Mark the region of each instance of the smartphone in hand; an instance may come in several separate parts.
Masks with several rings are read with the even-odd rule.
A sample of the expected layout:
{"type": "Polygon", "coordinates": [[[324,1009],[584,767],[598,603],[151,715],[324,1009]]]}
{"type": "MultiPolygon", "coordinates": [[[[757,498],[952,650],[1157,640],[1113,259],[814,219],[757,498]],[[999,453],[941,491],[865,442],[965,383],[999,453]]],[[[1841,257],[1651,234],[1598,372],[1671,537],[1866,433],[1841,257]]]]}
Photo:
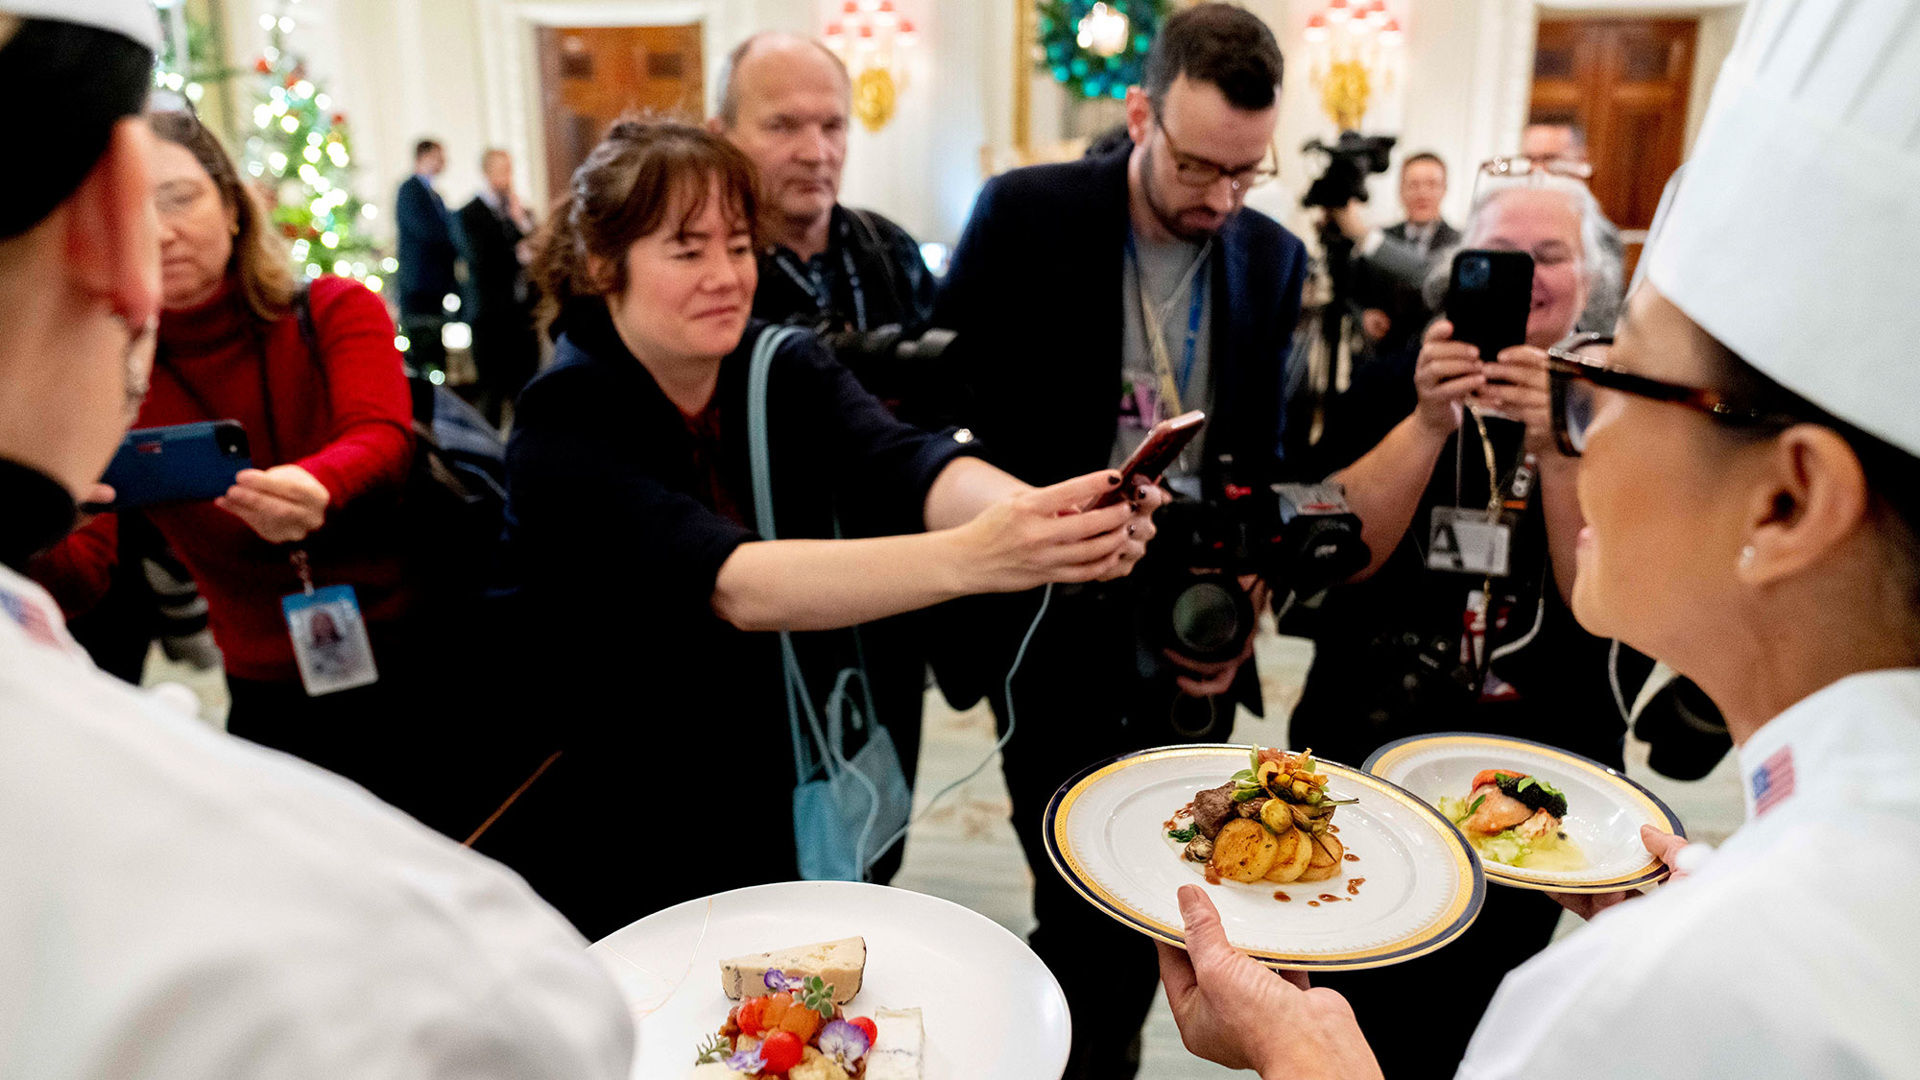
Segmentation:
{"type": "Polygon", "coordinates": [[[131,430],[100,480],[114,489],[115,499],[111,509],[132,509],[172,503],[210,500],[225,494],[241,470],[251,468],[249,441],[241,424],[231,419],[131,430]]]}
{"type": "Polygon", "coordinates": [[[1156,424],[1121,468],[1122,478],[1120,484],[1082,508],[1084,512],[1113,505],[1120,501],[1135,483],[1143,479],[1150,483],[1157,482],[1204,426],[1207,415],[1202,411],[1194,410],[1156,424]]]}
{"type": "Polygon", "coordinates": [[[1502,349],[1524,343],[1532,299],[1533,259],[1527,252],[1467,248],[1454,255],[1445,303],[1446,316],[1453,325],[1453,339],[1477,345],[1482,361],[1493,362],[1502,349]]]}

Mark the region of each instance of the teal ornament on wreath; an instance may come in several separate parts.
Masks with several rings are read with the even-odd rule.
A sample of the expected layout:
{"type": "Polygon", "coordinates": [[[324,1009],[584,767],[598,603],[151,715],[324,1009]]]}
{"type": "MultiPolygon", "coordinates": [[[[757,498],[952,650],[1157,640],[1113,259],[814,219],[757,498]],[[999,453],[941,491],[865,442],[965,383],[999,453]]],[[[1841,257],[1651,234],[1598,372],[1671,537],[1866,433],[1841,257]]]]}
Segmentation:
{"type": "Polygon", "coordinates": [[[1081,97],[1123,99],[1127,88],[1143,82],[1145,58],[1162,22],[1174,10],[1172,0],[1037,0],[1037,40],[1041,53],[1037,66],[1081,97]]]}

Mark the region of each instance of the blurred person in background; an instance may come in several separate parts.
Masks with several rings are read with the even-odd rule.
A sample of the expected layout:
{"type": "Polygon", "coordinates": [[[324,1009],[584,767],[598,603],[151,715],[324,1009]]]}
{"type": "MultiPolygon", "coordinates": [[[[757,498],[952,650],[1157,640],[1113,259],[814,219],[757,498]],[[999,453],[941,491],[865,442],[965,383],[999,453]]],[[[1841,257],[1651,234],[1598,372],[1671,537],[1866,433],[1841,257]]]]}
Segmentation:
{"type": "Polygon", "coordinates": [[[759,287],[754,300],[754,317],[814,329],[866,386],[907,420],[933,429],[951,405],[949,389],[935,381],[932,361],[897,358],[893,342],[918,339],[932,324],[936,284],[920,253],[918,242],[900,226],[875,211],[844,206],[839,201],[850,119],[851,82],[842,61],[817,40],[781,32],[765,32],[748,37],[729,54],[723,73],[721,108],[709,125],[748,155],[758,170],[765,233],[759,259],[759,287]]]}
{"type": "Polygon", "coordinates": [[[536,298],[528,271],[533,251],[529,241],[537,224],[513,187],[513,158],[507,150],[489,148],[481,158],[484,187],[457,213],[468,269],[468,285],[472,298],[473,358],[477,372],[478,406],[495,426],[502,422],[503,412],[538,368],[540,349],[534,314],[536,298]]]}
{"type": "MultiPolygon", "coordinates": [[[[1290,726],[1289,743],[1356,765],[1395,738],[1441,731],[1487,732],[1552,743],[1620,769],[1625,726],[1609,682],[1609,642],[1580,629],[1568,606],[1582,520],[1574,489],[1575,460],[1556,448],[1549,407],[1546,349],[1569,337],[1595,290],[1618,290],[1619,268],[1597,243],[1598,206],[1578,181],[1542,174],[1538,187],[1521,180],[1483,188],[1467,225],[1462,247],[1525,251],[1535,260],[1526,342],[1488,358],[1453,338],[1444,318],[1428,328],[1418,357],[1383,358],[1357,375],[1319,449],[1346,485],[1374,558],[1362,580],[1331,590],[1314,625],[1315,657],[1290,726]],[[1428,558],[1437,522],[1456,507],[1484,517],[1495,485],[1511,531],[1509,566],[1497,573],[1433,569],[1428,558]]],[[[1483,915],[1454,948],[1388,969],[1328,976],[1321,982],[1348,995],[1390,1076],[1449,1076],[1502,977],[1549,942],[1561,909],[1542,893],[1492,889],[1483,915]]]]}
{"type": "Polygon", "coordinates": [[[749,316],[757,275],[758,206],[751,160],[724,138],[688,124],[619,122],[577,171],[535,265],[558,338],[555,362],[525,388],[509,447],[509,547],[528,631],[526,669],[539,675],[538,723],[555,733],[561,756],[480,841],[596,939],[656,910],[708,893],[799,876],[792,793],[799,781],[778,631],[788,631],[810,694],[827,713],[831,673],[861,665],[853,627],[963,595],[1123,576],[1143,552],[1161,496],[1155,487],[1107,508],[1078,512],[1119,485],[1119,473],[1101,469],[1037,491],[972,455],[972,443],[900,423],[806,331],[796,331],[771,356],[766,426],[778,539],[763,539],[749,469],[749,366],[758,341],[778,328],[749,316]],[[752,839],[733,857],[694,856],[690,873],[663,873],[653,860],[609,857],[606,838],[655,836],[726,798],[751,801],[752,839]],[[895,525],[894,536],[836,539],[834,513],[857,509],[895,525]]]}
{"type": "MultiPolygon", "coordinates": [[[[151,114],[153,202],[159,224],[163,302],[153,379],[135,426],[150,427],[220,419],[238,420],[248,435],[252,464],[225,495],[211,502],[156,506],[145,512],[199,584],[224,661],[231,699],[227,730],[343,774],[439,829],[461,832],[486,814],[452,794],[460,785],[442,754],[455,743],[454,722],[434,694],[433,652],[440,640],[402,547],[400,499],[414,453],[410,397],[387,311],[376,295],[354,281],[325,275],[296,287],[287,253],[217,139],[188,111],[151,114]],[[336,584],[350,586],[367,630],[378,678],[371,685],[312,694],[299,667],[283,598],[336,584]],[[309,352],[299,307],[307,308],[317,352],[309,352]]],[[[104,514],[37,562],[34,571],[72,614],[87,611],[108,587],[116,559],[112,514],[104,514]]]]}
{"type": "Polygon", "coordinates": [[[77,500],[101,500],[100,477],[146,390],[163,293],[149,157],[154,139],[139,115],[151,80],[160,27],[147,0],[0,0],[0,93],[26,106],[12,119],[10,147],[23,164],[0,207],[0,489],[0,769],[0,970],[0,1072],[34,1080],[152,1080],[196,1076],[619,1080],[629,1075],[634,1033],[626,1005],[583,941],[509,873],[429,832],[335,776],[217,732],[164,700],[100,673],[67,635],[52,599],[20,572],[28,556],[73,526],[77,500]]]}
{"type": "Polygon", "coordinates": [[[1363,304],[1362,331],[1375,343],[1376,355],[1399,353],[1413,345],[1435,313],[1424,298],[1424,283],[1435,260],[1458,245],[1461,234],[1441,217],[1441,205],[1448,190],[1447,166],[1436,153],[1422,152],[1407,156],[1401,164],[1400,198],[1406,216],[1400,223],[1367,233],[1356,245],[1359,301],[1363,304]],[[1398,260],[1369,260],[1387,242],[1401,246],[1408,257],[1398,260]],[[1402,265],[1417,272],[1395,272],[1402,265]]]}
{"type": "Polygon", "coordinates": [[[459,287],[455,268],[460,256],[453,219],[433,182],[446,167],[444,146],[432,139],[421,139],[414,148],[414,172],[399,186],[394,204],[398,242],[400,331],[408,338],[408,357],[419,372],[445,371],[446,355],[440,332],[457,307],[450,312],[446,305],[449,295],[457,298],[459,287]]]}

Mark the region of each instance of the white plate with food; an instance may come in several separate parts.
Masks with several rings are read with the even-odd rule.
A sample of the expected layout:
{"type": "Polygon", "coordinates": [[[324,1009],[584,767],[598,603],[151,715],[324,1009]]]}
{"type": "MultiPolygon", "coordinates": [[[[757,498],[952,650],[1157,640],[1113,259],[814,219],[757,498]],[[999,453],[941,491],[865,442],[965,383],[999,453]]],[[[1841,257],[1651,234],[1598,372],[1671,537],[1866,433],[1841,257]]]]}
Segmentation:
{"type": "Polygon", "coordinates": [[[1668,869],[1648,853],[1639,834],[1643,824],[1683,837],[1686,831],[1675,813],[1643,786],[1599,762],[1548,745],[1516,738],[1461,732],[1446,732],[1401,739],[1380,748],[1366,761],[1366,770],[1427,800],[1457,827],[1482,858],[1488,880],[1517,888],[1574,893],[1603,893],[1629,890],[1666,878],[1668,869]]]}
{"type": "Polygon", "coordinates": [[[1056,1080],[1065,1069],[1071,1032],[1066,1002],[1053,975],[1020,939],[976,912],[935,897],[876,885],[846,882],[787,882],[731,891],[669,907],[611,934],[591,946],[615,977],[633,1010],[640,1043],[632,1076],[649,1080],[713,1077],[728,1080],[783,1074],[793,1080],[955,1080],[977,1076],[1056,1080]],[[790,1072],[772,1069],[797,1053],[804,1067],[790,1072]]]}
{"type": "Polygon", "coordinates": [[[1438,949],[1464,932],[1478,914],[1486,889],[1477,860],[1457,830],[1422,800],[1359,770],[1286,751],[1228,744],[1194,744],[1144,751],[1092,766],[1062,786],[1047,810],[1043,832],[1055,867],[1073,888],[1106,914],[1159,940],[1184,945],[1176,892],[1184,884],[1202,885],[1219,910],[1230,942],[1272,967],[1302,970],[1354,970],[1394,964],[1438,949]]]}

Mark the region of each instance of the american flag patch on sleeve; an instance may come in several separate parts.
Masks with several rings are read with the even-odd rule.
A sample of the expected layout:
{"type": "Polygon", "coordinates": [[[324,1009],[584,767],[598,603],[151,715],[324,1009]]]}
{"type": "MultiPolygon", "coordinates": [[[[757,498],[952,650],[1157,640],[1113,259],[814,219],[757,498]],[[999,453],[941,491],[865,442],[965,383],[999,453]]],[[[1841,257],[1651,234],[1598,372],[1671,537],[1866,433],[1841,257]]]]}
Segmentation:
{"type": "Polygon", "coordinates": [[[1760,816],[1793,793],[1795,784],[1794,766],[1790,747],[1784,747],[1760,765],[1751,776],[1751,787],[1755,817],[1760,816]]]}

